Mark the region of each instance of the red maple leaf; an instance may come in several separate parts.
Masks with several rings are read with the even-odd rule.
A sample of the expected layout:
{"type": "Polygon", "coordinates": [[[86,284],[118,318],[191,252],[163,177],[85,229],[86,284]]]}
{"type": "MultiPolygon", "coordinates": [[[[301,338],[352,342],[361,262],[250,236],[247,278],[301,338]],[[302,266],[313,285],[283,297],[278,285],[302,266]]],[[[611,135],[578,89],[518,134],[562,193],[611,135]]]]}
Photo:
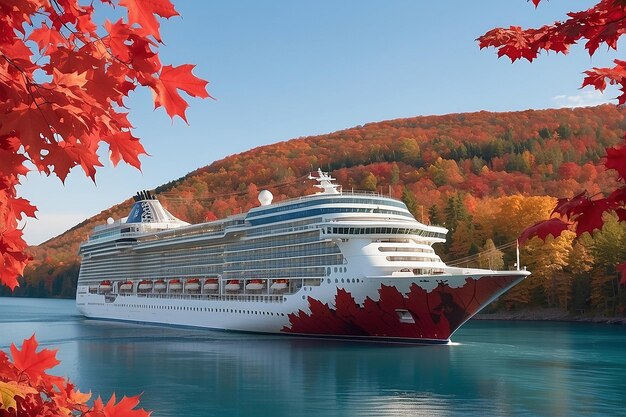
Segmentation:
{"type": "Polygon", "coordinates": [[[164,66],[159,77],[153,87],[155,95],[154,97],[155,107],[164,106],[168,115],[173,118],[176,114],[187,122],[185,115],[185,110],[188,106],[187,102],[181,97],[177,90],[180,89],[184,91],[188,94],[195,97],[206,98],[211,97],[205,89],[208,82],[197,77],[192,74],[192,69],[196,66],[188,64],[175,67],[170,65],[164,66]]]}
{"type": "Polygon", "coordinates": [[[138,157],[142,154],[148,155],[143,147],[137,138],[133,137],[129,131],[123,131],[115,134],[103,139],[105,141],[109,144],[111,154],[110,158],[115,167],[122,158],[127,163],[139,169],[141,164],[138,157]]]}
{"type": "Polygon", "coordinates": [[[128,9],[129,24],[137,24],[141,26],[148,35],[152,35],[157,41],[161,42],[159,30],[160,26],[154,14],[163,17],[168,18],[179,15],[169,0],[120,0],[119,5],[128,9]]]}
{"type": "Polygon", "coordinates": [[[552,218],[550,219],[539,222],[523,231],[519,238],[520,244],[524,244],[528,239],[535,236],[543,240],[549,235],[556,237],[560,235],[563,231],[567,229],[572,225],[558,218],[552,218]]]}
{"type": "Polygon", "coordinates": [[[35,206],[31,205],[29,201],[23,198],[18,198],[10,200],[11,206],[19,221],[23,218],[22,213],[29,217],[36,218],[35,213],[37,209],[35,206]]]}
{"type": "Polygon", "coordinates": [[[617,171],[621,180],[626,179],[626,145],[622,145],[618,147],[618,146],[606,149],[607,154],[606,157],[605,166],[609,169],[613,169],[617,171]]]}
{"type": "MultiPolygon", "coordinates": [[[[19,285],[17,277],[21,275],[21,271],[16,273],[17,268],[11,266],[6,264],[12,259],[6,259],[10,257],[6,254],[3,254],[2,258],[5,258],[0,260],[4,264],[4,268],[0,268],[0,284],[3,284],[10,288],[12,291],[19,285]]],[[[23,272],[23,267],[21,269],[23,272]]]]}
{"type": "Polygon", "coordinates": [[[47,26],[45,22],[43,22],[41,27],[34,29],[28,38],[28,39],[36,42],[39,48],[40,52],[46,51],[49,53],[51,53],[57,49],[58,45],[63,45],[67,46],[68,42],[61,34],[58,30],[52,29],[47,26]]]}
{"type": "Polygon", "coordinates": [[[553,211],[553,212],[561,215],[570,216],[575,209],[589,200],[588,199],[586,191],[584,191],[574,197],[570,198],[563,198],[559,199],[556,206],[553,211]]]}
{"type": "Polygon", "coordinates": [[[45,375],[45,371],[61,363],[56,358],[56,350],[43,349],[39,353],[37,350],[38,345],[34,333],[30,338],[25,340],[20,351],[13,343],[10,348],[14,364],[17,369],[27,375],[32,383],[38,382],[41,377],[45,375]]]}
{"type": "Polygon", "coordinates": [[[586,232],[592,233],[595,229],[601,229],[604,223],[603,218],[604,213],[612,207],[608,200],[604,199],[600,199],[598,200],[590,200],[578,206],[573,212],[576,216],[576,234],[579,236],[586,232]]]}
{"type": "Polygon", "coordinates": [[[139,395],[131,397],[124,396],[119,403],[115,404],[116,398],[114,393],[103,409],[105,417],[149,417],[151,413],[141,409],[133,410],[139,404],[139,395]]]}

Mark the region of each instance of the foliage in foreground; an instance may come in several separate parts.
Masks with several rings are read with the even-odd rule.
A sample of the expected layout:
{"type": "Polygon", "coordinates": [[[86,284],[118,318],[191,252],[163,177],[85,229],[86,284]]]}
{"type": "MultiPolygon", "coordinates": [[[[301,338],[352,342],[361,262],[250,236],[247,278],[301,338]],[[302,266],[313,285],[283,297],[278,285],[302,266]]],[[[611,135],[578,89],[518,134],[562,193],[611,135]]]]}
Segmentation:
{"type": "MultiPolygon", "coordinates": [[[[576,44],[583,44],[591,57],[602,44],[609,49],[617,50],[618,41],[626,31],[626,0],[601,0],[587,10],[567,13],[567,19],[537,28],[523,29],[517,26],[493,29],[478,38],[480,48],[491,47],[498,49],[498,57],[507,56],[512,62],[523,58],[531,62],[543,51],[567,54],[570,48],[576,44]]],[[[605,195],[584,191],[573,197],[560,199],[551,214],[551,218],[540,222],[524,231],[519,240],[524,241],[533,235],[545,239],[548,235],[557,236],[568,230],[574,231],[577,236],[602,228],[605,223],[605,214],[612,213],[622,222],[626,222],[626,141],[620,144],[607,148],[603,164],[607,169],[616,171],[618,175],[618,183],[605,195]]],[[[620,86],[621,93],[618,97],[618,103],[622,105],[626,104],[626,61],[615,59],[613,68],[594,68],[586,71],[582,87],[591,86],[600,91],[604,91],[608,84],[620,86]]],[[[616,266],[622,277],[620,283],[626,286],[626,261],[616,266]]],[[[532,0],[536,8],[543,0],[532,0]]]]}
{"type": "Polygon", "coordinates": [[[91,393],[81,393],[69,380],[48,374],[47,371],[60,363],[56,358],[56,350],[44,349],[37,351],[38,345],[34,335],[30,338],[25,340],[19,350],[13,343],[10,349],[12,361],[5,352],[0,351],[0,417],[32,417],[55,416],[108,417],[148,417],[150,413],[142,409],[135,409],[139,402],[139,396],[129,397],[123,397],[118,403],[114,393],[106,404],[99,398],[93,401],[92,405],[88,405],[91,393]]]}
{"type": "MultiPolygon", "coordinates": [[[[169,18],[178,14],[169,0],[101,0],[99,7],[122,8],[128,12],[114,22],[107,20],[99,26],[95,20],[95,3],[75,0],[0,0],[0,285],[15,289],[26,265],[30,261],[18,222],[25,217],[35,217],[36,207],[18,195],[17,187],[31,166],[45,175],[55,174],[63,182],[72,168],[81,167],[87,176],[95,180],[96,168],[102,165],[97,154],[100,144],[107,145],[113,165],[123,161],[139,169],[139,156],[147,153],[137,138],[132,135],[124,101],[137,86],[151,90],[155,107],[163,106],[170,117],[180,116],[184,121],[187,102],[179,95],[181,90],[194,97],[207,98],[206,82],[192,75],[193,65],[161,65],[157,49],[162,42],[158,17],[169,18]]],[[[46,370],[58,364],[54,352],[46,349],[36,353],[37,343],[34,336],[25,341],[21,350],[11,346],[12,363],[4,352],[0,352],[0,416],[55,416],[70,415],[93,416],[148,416],[143,410],[132,410],[138,403],[138,397],[124,398],[117,404],[114,395],[106,405],[98,398],[90,408],[85,403],[91,396],[78,392],[68,381],[45,374],[46,370]]]]}
{"type": "Polygon", "coordinates": [[[114,22],[107,20],[101,25],[96,23],[94,3],[80,4],[78,0],[16,0],[0,2],[0,283],[14,288],[29,258],[24,252],[26,245],[17,223],[25,217],[34,217],[36,208],[18,194],[17,187],[31,166],[46,176],[54,173],[63,182],[72,168],[81,167],[87,176],[95,180],[96,168],[102,166],[97,153],[100,144],[107,145],[113,165],[123,161],[139,169],[139,156],[146,153],[138,139],[132,135],[124,101],[137,86],[152,91],[155,107],[163,106],[170,117],[180,116],[184,121],[187,102],[179,95],[181,90],[192,96],[207,98],[206,82],[192,75],[193,65],[161,65],[157,47],[162,43],[157,17],[168,18],[179,15],[169,0],[100,0],[104,9],[118,6],[127,10],[127,15],[114,22]]]}

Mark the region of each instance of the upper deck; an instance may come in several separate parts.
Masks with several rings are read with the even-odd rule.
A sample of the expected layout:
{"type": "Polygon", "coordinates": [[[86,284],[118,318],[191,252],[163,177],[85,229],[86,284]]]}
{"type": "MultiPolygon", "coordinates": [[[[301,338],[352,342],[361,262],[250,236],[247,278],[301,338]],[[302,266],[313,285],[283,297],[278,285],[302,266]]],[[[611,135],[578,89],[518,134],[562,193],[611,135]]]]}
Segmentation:
{"type": "Polygon", "coordinates": [[[263,190],[258,198],[262,204],[246,213],[230,216],[224,219],[191,225],[176,218],[164,209],[154,197],[139,199],[135,204],[128,218],[120,220],[96,227],[89,240],[81,245],[81,253],[93,248],[105,246],[109,243],[126,240],[128,246],[134,243],[163,245],[166,241],[197,240],[200,236],[203,240],[224,238],[227,234],[244,231],[251,235],[259,235],[261,231],[269,232],[281,230],[290,231],[287,226],[291,223],[313,218],[317,219],[316,225],[311,224],[307,228],[315,228],[323,230],[325,234],[360,234],[364,235],[383,234],[412,234],[427,238],[432,241],[445,241],[446,229],[441,227],[422,224],[415,219],[402,201],[377,193],[357,191],[342,192],[339,186],[329,181],[333,179],[322,172],[319,177],[311,177],[318,180],[323,191],[315,194],[284,200],[273,204],[271,193],[263,190]],[[350,228],[337,228],[338,222],[344,224],[350,228]]]}

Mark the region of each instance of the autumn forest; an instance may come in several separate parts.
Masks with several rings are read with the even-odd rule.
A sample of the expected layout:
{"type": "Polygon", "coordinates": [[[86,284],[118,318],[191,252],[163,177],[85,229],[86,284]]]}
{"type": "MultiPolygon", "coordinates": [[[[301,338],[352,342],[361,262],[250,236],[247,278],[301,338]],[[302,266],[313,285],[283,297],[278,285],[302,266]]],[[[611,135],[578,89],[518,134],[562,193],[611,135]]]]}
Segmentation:
{"type": "MultiPolygon", "coordinates": [[[[492,268],[514,268],[516,259],[514,241],[524,229],[549,216],[558,198],[571,197],[586,189],[590,195],[603,194],[615,186],[616,176],[601,165],[606,148],[620,142],[626,126],[626,110],[611,105],[588,108],[495,113],[485,112],[407,118],[368,124],[321,136],[300,138],[261,147],[217,161],[156,189],[159,199],[176,216],[192,223],[212,220],[248,210],[258,204],[257,196],[260,189],[270,189],[277,201],[314,192],[306,176],[318,167],[331,172],[344,189],[370,190],[402,199],[419,221],[446,226],[449,230],[447,243],[435,249],[447,263],[492,268]]],[[[626,299],[615,266],[626,259],[626,228],[616,219],[606,217],[604,229],[575,239],[574,232],[564,232],[559,238],[531,239],[521,248],[521,264],[534,273],[490,307],[492,311],[544,307],[561,309],[575,315],[620,316],[625,313],[626,299]]],[[[104,223],[107,217],[126,217],[131,204],[130,199],[107,210],[39,246],[29,248],[33,258],[13,296],[74,297],[79,267],[78,246],[96,224],[104,223]]],[[[7,287],[0,287],[0,293],[10,295],[7,287]]]]}

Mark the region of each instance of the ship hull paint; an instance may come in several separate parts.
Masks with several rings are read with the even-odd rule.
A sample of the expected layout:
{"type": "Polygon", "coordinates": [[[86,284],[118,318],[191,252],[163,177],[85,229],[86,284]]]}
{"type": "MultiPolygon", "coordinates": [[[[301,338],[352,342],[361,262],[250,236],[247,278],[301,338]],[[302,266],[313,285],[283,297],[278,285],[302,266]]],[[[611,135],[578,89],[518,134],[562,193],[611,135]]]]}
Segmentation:
{"type": "Polygon", "coordinates": [[[334,339],[367,340],[407,343],[446,343],[455,330],[487,304],[527,276],[526,272],[493,273],[482,271],[481,276],[439,276],[405,277],[385,276],[360,279],[329,278],[319,286],[304,287],[294,294],[284,296],[281,302],[218,300],[200,296],[187,298],[166,298],[156,294],[118,295],[112,302],[105,302],[105,295],[91,294],[85,288],[77,293],[77,307],[88,318],[115,320],[247,332],[319,337],[334,339]],[[399,309],[407,317],[400,317],[399,309]]]}
{"type": "Polygon", "coordinates": [[[519,282],[523,277],[512,275],[484,276],[476,278],[467,277],[464,285],[457,287],[451,287],[442,280],[430,293],[416,284],[411,285],[408,293],[404,294],[392,286],[381,285],[378,299],[367,298],[363,303],[357,303],[350,293],[338,288],[333,307],[309,296],[308,300],[310,313],[301,312],[289,314],[290,325],[281,330],[288,333],[335,335],[446,341],[464,323],[495,298],[519,282]]]}

